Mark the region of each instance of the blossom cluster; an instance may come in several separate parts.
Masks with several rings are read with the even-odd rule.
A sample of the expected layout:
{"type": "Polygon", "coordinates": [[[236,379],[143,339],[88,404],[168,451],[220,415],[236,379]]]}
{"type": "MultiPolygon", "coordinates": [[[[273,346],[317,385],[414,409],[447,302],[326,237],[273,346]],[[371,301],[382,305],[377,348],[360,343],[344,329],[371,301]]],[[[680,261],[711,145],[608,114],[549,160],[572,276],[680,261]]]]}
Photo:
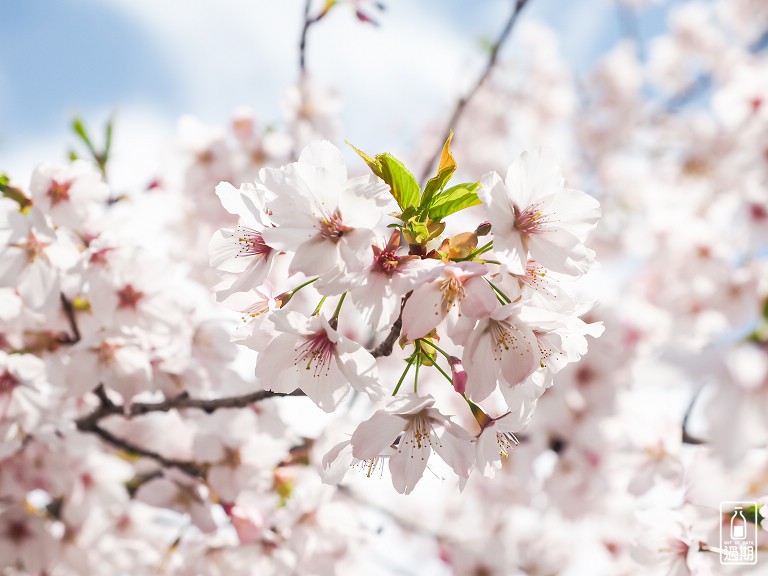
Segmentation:
{"type": "Polygon", "coordinates": [[[447,186],[456,166],[447,141],[437,173],[421,190],[412,174],[391,155],[363,156],[374,175],[349,178],[341,152],[326,140],[308,145],[295,163],[261,170],[256,180],[237,189],[225,182],[216,187],[223,206],[238,219],[238,227],[218,230],[210,243],[211,264],[228,274],[217,291],[218,299],[239,307],[244,325],[237,330],[236,340],[258,352],[255,373],[264,389],[286,394],[299,389],[326,412],[337,411],[352,390],[363,393],[380,408],[326,455],[327,481],[338,481],[355,462],[387,463],[397,491],[409,493],[421,478],[433,451],[465,482],[473,469],[492,476],[533,415],[537,399],[552,384],[555,373],[587,352],[586,335],[597,336],[603,331],[600,323],[587,324],[578,317],[589,307],[566,289],[567,280],[586,273],[595,255],[584,243],[599,218],[599,203],[586,193],[567,187],[556,163],[546,151],[522,155],[509,168],[504,180],[493,171],[478,182],[447,186]],[[419,389],[419,374],[432,369],[445,378],[454,397],[443,398],[443,404],[475,417],[461,426],[436,407],[432,394],[419,389]],[[397,382],[378,375],[377,357],[389,354],[398,335],[406,366],[397,382]],[[471,229],[446,237],[447,217],[474,207],[477,220],[471,229]],[[294,294],[311,285],[318,303],[312,312],[294,304],[294,294]],[[354,321],[369,329],[346,329],[354,321]],[[292,287],[277,294],[275,286],[292,287]]]}

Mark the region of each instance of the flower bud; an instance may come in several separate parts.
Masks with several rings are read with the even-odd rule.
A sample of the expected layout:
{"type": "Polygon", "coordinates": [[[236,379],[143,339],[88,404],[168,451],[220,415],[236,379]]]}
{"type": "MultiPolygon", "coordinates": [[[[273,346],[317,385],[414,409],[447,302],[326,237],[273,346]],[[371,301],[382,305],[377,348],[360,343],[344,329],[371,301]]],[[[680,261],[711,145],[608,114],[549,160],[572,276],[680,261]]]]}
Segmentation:
{"type": "Polygon", "coordinates": [[[491,222],[485,221],[478,226],[475,231],[476,236],[480,237],[488,235],[491,231],[491,222]]]}
{"type": "Polygon", "coordinates": [[[452,356],[448,358],[451,369],[454,389],[461,394],[465,392],[467,380],[467,374],[465,371],[460,359],[458,357],[452,356]]]}

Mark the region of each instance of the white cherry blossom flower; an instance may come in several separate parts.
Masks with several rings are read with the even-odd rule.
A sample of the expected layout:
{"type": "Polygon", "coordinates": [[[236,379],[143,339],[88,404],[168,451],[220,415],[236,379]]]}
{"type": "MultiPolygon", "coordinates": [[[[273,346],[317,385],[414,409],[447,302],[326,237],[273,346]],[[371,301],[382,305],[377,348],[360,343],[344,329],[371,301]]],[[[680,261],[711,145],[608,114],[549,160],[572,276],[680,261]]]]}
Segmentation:
{"type": "Polygon", "coordinates": [[[472,319],[488,315],[498,305],[492,289],[482,277],[488,271],[485,266],[476,262],[459,262],[445,265],[436,278],[414,290],[403,309],[403,334],[409,341],[425,336],[448,317],[450,328],[455,326],[462,315],[472,319]]]}
{"type": "Polygon", "coordinates": [[[347,180],[347,171],[340,151],[327,141],[312,143],[303,150],[297,162],[278,169],[265,168],[260,173],[262,184],[277,198],[267,206],[271,211],[270,218],[276,227],[263,229],[263,240],[275,249],[295,252],[289,271],[315,275],[342,270],[358,271],[364,268],[366,260],[365,256],[374,238],[374,229],[381,221],[388,205],[392,202],[388,187],[381,181],[371,175],[347,180]]]}
{"type": "Polygon", "coordinates": [[[351,438],[352,456],[361,461],[376,460],[392,446],[397,445],[389,460],[389,467],[395,489],[400,493],[409,494],[423,475],[433,450],[462,478],[467,478],[474,460],[470,436],[464,429],[434,408],[435,399],[431,396],[420,397],[414,393],[404,397],[396,398],[384,409],[379,410],[357,427],[351,438]]]}
{"type": "Polygon", "coordinates": [[[531,326],[521,319],[522,304],[514,303],[497,307],[489,316],[480,319],[475,329],[469,334],[464,350],[462,361],[468,377],[466,387],[467,395],[475,402],[484,401],[495,389],[500,378],[509,386],[519,385],[539,367],[541,358],[535,335],[531,326]]]}
{"type": "Polygon", "coordinates": [[[32,198],[38,207],[47,213],[54,224],[79,229],[89,218],[97,216],[106,207],[109,194],[109,187],[102,179],[101,175],[91,163],[83,160],[79,160],[67,165],[42,164],[33,173],[30,188],[32,198]]]}
{"type": "Polygon", "coordinates": [[[238,191],[230,183],[222,182],[215,189],[226,211],[239,217],[239,225],[235,228],[223,228],[218,230],[211,239],[209,246],[210,265],[223,271],[238,274],[237,278],[228,288],[217,292],[217,299],[221,301],[236,292],[246,291],[264,281],[278,252],[264,242],[263,229],[272,225],[264,202],[270,194],[262,187],[251,184],[243,184],[238,191]]]}
{"type": "Polygon", "coordinates": [[[433,259],[423,259],[415,255],[398,255],[401,235],[396,229],[383,249],[376,244],[372,244],[372,261],[369,267],[359,272],[347,273],[341,272],[333,277],[321,278],[314,286],[322,294],[339,294],[348,289],[353,302],[363,313],[363,319],[377,331],[390,326],[394,323],[400,311],[400,297],[438,275],[443,263],[433,259]]]}
{"type": "Polygon", "coordinates": [[[505,181],[495,172],[484,175],[478,194],[488,209],[494,240],[494,250],[514,274],[524,274],[529,256],[550,270],[579,276],[589,269],[595,254],[583,244],[587,236],[595,227],[600,214],[599,202],[583,192],[565,187],[559,166],[547,152],[532,154],[524,153],[510,166],[505,181]]]}
{"type": "Polygon", "coordinates": [[[333,411],[347,395],[352,387],[367,394],[373,399],[378,399],[383,392],[379,383],[375,358],[359,344],[343,336],[322,316],[306,317],[296,312],[273,313],[272,319],[279,334],[261,350],[255,372],[265,389],[285,393],[300,389],[322,409],[327,412],[333,411]]]}

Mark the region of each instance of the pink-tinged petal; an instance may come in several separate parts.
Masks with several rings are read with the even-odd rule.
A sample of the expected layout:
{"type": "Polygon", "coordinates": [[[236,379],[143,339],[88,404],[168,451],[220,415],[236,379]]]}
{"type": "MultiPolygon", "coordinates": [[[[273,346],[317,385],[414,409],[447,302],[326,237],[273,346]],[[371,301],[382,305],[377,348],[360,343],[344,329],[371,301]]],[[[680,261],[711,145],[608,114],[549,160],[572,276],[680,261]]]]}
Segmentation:
{"type": "Polygon", "coordinates": [[[296,336],[292,334],[280,334],[272,340],[260,354],[256,363],[255,374],[264,389],[283,393],[290,393],[299,387],[299,380],[295,373],[298,341],[296,336]]]}
{"type": "Polygon", "coordinates": [[[357,228],[372,229],[380,223],[384,215],[397,209],[389,192],[389,187],[379,179],[371,175],[367,175],[349,180],[344,192],[339,199],[339,208],[346,224],[351,227],[357,228]]]}
{"type": "Polygon", "coordinates": [[[489,316],[500,306],[492,288],[483,278],[478,276],[470,279],[464,282],[465,295],[461,302],[461,314],[474,318],[484,318],[489,316]]]}
{"type": "Polygon", "coordinates": [[[397,295],[402,295],[425,283],[432,281],[439,276],[445,265],[441,261],[433,259],[422,259],[416,258],[408,261],[398,266],[395,272],[390,276],[393,292],[397,295]]]}
{"type": "Polygon", "coordinates": [[[485,399],[496,389],[499,375],[499,367],[495,359],[492,338],[486,323],[485,328],[477,330],[470,334],[465,347],[462,362],[467,374],[466,393],[473,401],[479,402],[485,399]]]}
{"type": "Polygon", "coordinates": [[[352,436],[351,440],[353,456],[359,460],[367,460],[377,457],[393,444],[405,427],[406,421],[402,418],[379,409],[367,420],[359,424],[352,436]]]}
{"type": "Polygon", "coordinates": [[[438,441],[433,443],[432,447],[435,451],[454,471],[458,475],[465,478],[469,476],[469,473],[475,461],[475,457],[471,440],[450,433],[456,431],[464,431],[459,426],[454,425],[449,429],[445,429],[437,433],[438,441]]]}
{"type": "Polygon", "coordinates": [[[313,238],[299,246],[290,264],[289,271],[291,274],[299,272],[309,276],[320,275],[338,270],[340,256],[339,258],[338,244],[335,245],[318,234],[313,238]]]}
{"type": "Polygon", "coordinates": [[[555,272],[578,276],[587,272],[595,258],[595,252],[582,244],[574,235],[563,229],[557,229],[531,236],[529,240],[529,246],[531,257],[544,266],[555,272]]]}
{"type": "Polygon", "coordinates": [[[65,379],[68,394],[74,396],[78,396],[86,393],[95,388],[98,382],[94,383],[94,376],[100,373],[98,357],[96,353],[89,350],[81,349],[71,355],[70,361],[67,367],[65,379]]]}
{"type": "Polygon", "coordinates": [[[29,261],[26,253],[22,248],[12,246],[8,246],[0,250],[0,286],[16,287],[20,274],[29,261]]]}
{"type": "Polygon", "coordinates": [[[300,365],[296,367],[299,377],[300,387],[315,404],[325,412],[333,412],[347,396],[350,390],[349,383],[336,359],[330,359],[330,365],[327,371],[318,373],[314,367],[307,368],[300,365]]]}
{"type": "MultiPolygon", "coordinates": [[[[361,271],[369,265],[370,261],[370,250],[371,242],[375,236],[372,230],[360,228],[352,230],[344,234],[337,244],[338,248],[338,254],[346,271],[355,272],[361,271]]],[[[336,266],[340,265],[337,261],[336,266]]]]}
{"type": "Polygon", "coordinates": [[[306,165],[322,169],[327,175],[327,179],[332,183],[347,181],[347,171],[343,156],[338,148],[326,140],[310,142],[301,152],[298,161],[299,165],[306,165]]]}
{"type": "Polygon", "coordinates": [[[404,307],[402,316],[403,322],[403,335],[410,341],[424,336],[432,330],[445,318],[447,311],[443,305],[443,294],[440,288],[439,281],[433,281],[418,288],[413,292],[404,307]]]}
{"type": "Polygon", "coordinates": [[[560,168],[553,154],[548,150],[540,150],[534,153],[525,152],[509,167],[505,181],[506,187],[512,199],[518,207],[523,208],[551,194],[562,190],[564,182],[560,168]]]}
{"type": "Polygon", "coordinates": [[[601,215],[600,202],[590,195],[582,191],[567,188],[555,195],[547,207],[547,212],[556,215],[557,225],[567,230],[583,242],[591,231],[594,230],[601,215]]]}
{"type": "MultiPolygon", "coordinates": [[[[266,244],[278,250],[294,252],[304,243],[309,241],[319,233],[315,227],[317,220],[299,212],[291,211],[287,221],[278,227],[271,227],[265,228],[262,232],[262,236],[266,244]]],[[[277,216],[273,217],[277,222],[277,216]]]]}
{"type": "Polygon", "coordinates": [[[476,441],[476,464],[482,475],[491,478],[495,476],[496,471],[501,468],[500,452],[496,436],[496,432],[492,427],[483,431],[476,441]]]}
{"type": "Polygon", "coordinates": [[[501,230],[505,230],[509,229],[514,221],[515,215],[514,207],[504,184],[500,176],[494,171],[483,176],[480,181],[481,185],[477,192],[482,203],[486,206],[489,219],[493,233],[496,229],[501,230]]]}
{"type": "Polygon", "coordinates": [[[386,410],[391,413],[399,414],[404,416],[409,415],[413,415],[430,408],[434,405],[435,399],[430,395],[422,396],[412,393],[405,396],[398,396],[388,404],[386,410]]]}
{"type": "Polygon", "coordinates": [[[209,243],[209,262],[210,266],[227,272],[238,273],[243,272],[248,266],[251,260],[248,258],[240,258],[236,257],[240,249],[240,245],[235,234],[236,229],[219,229],[213,235],[209,243]]]}
{"type": "Polygon", "coordinates": [[[502,378],[510,385],[515,385],[521,383],[539,367],[540,356],[535,337],[531,331],[519,329],[512,325],[507,331],[507,340],[502,344],[496,346],[497,355],[500,355],[500,363],[502,378]]]}
{"type": "Polygon", "coordinates": [[[497,259],[505,265],[510,273],[520,275],[525,274],[526,267],[528,259],[528,252],[523,241],[523,236],[518,230],[511,229],[513,224],[509,223],[509,230],[504,233],[496,233],[497,228],[494,228],[494,253],[497,259]]]}
{"type": "Polygon", "coordinates": [[[350,439],[336,445],[323,456],[322,461],[322,467],[320,472],[322,483],[334,485],[341,482],[349,469],[356,461],[352,454],[352,447],[350,439]]]}
{"type": "Polygon", "coordinates": [[[42,258],[38,258],[29,264],[23,273],[18,284],[18,291],[20,295],[30,308],[39,309],[51,304],[58,294],[59,279],[58,272],[52,268],[52,266],[42,258]]]}
{"type": "Polygon", "coordinates": [[[239,215],[244,211],[240,191],[231,184],[227,182],[221,182],[215,187],[215,192],[225,210],[231,214],[235,215],[239,215]]]}
{"type": "Polygon", "coordinates": [[[397,492],[403,494],[409,495],[423,475],[426,468],[431,451],[429,443],[422,443],[421,447],[409,444],[405,446],[399,446],[397,451],[394,455],[390,457],[389,469],[392,477],[393,485],[397,492]]]}
{"type": "Polygon", "coordinates": [[[379,382],[377,368],[376,359],[366,350],[358,345],[355,350],[340,355],[341,369],[351,385],[357,390],[366,393],[373,402],[384,397],[384,390],[379,382]]]}

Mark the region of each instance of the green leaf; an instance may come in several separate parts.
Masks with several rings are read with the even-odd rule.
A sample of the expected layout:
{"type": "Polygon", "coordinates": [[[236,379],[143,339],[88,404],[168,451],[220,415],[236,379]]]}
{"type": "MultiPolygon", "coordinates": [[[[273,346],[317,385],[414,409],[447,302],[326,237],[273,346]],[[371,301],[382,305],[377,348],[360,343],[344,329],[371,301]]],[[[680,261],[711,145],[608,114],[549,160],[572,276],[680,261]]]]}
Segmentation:
{"type": "Polygon", "coordinates": [[[473,183],[465,183],[454,186],[436,196],[431,203],[428,209],[428,216],[434,220],[441,220],[449,215],[464,209],[481,204],[481,202],[476,192],[479,187],[479,182],[473,183]]]}
{"type": "Polygon", "coordinates": [[[424,209],[431,205],[432,199],[437,192],[443,189],[446,184],[450,179],[455,171],[457,166],[454,158],[450,150],[450,146],[453,136],[453,132],[451,131],[444,145],[441,155],[437,175],[429,180],[426,185],[421,200],[420,208],[424,209]]]}
{"type": "Polygon", "coordinates": [[[79,117],[75,116],[72,123],[72,128],[76,135],[80,137],[83,142],[92,156],[96,158],[98,154],[92,142],[82,121],[79,117]]]}
{"type": "Polygon", "coordinates": [[[388,153],[379,154],[372,158],[363,152],[347,142],[367,164],[373,173],[390,186],[391,193],[403,211],[418,205],[420,192],[418,183],[414,177],[401,162],[388,153]]]}
{"type": "Polygon", "coordinates": [[[0,195],[1,195],[14,201],[19,205],[19,212],[26,213],[32,205],[32,200],[25,195],[23,191],[10,185],[10,178],[5,173],[0,173],[0,195]]]}

